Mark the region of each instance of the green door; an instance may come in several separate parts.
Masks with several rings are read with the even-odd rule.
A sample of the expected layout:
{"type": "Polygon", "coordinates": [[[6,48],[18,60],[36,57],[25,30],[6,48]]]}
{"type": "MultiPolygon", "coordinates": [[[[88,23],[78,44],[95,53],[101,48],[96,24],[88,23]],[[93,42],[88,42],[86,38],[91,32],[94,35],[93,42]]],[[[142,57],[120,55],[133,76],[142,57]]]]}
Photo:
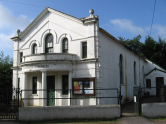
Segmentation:
{"type": "MultiPolygon", "coordinates": [[[[163,77],[156,77],[156,87],[162,87],[164,85],[164,81],[163,77]]],[[[156,95],[160,95],[160,89],[162,88],[156,88],[156,95]]]]}
{"type": "Polygon", "coordinates": [[[47,106],[55,106],[55,76],[47,76],[47,106]]]}

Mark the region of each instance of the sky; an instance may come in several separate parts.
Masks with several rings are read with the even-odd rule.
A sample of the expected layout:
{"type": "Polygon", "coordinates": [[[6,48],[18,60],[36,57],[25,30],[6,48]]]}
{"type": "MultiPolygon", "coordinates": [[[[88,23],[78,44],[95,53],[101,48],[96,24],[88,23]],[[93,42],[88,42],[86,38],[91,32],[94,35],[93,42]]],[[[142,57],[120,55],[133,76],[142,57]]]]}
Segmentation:
{"type": "MultiPolygon", "coordinates": [[[[155,0],[0,0],[0,51],[3,51],[5,55],[10,55],[8,56],[13,57],[13,42],[10,38],[16,34],[17,29],[20,29],[22,31],[40,14],[45,7],[49,7],[65,13],[73,16],[79,18],[81,18],[89,16],[89,10],[94,8],[94,15],[99,15],[99,26],[104,29],[115,37],[117,38],[120,36],[126,39],[131,39],[139,35],[142,35],[141,42],[144,42],[146,36],[150,34],[151,27],[154,8],[155,0]]],[[[151,35],[155,40],[158,40],[159,35],[162,39],[166,39],[166,0],[156,0],[156,3],[151,35]]]]}

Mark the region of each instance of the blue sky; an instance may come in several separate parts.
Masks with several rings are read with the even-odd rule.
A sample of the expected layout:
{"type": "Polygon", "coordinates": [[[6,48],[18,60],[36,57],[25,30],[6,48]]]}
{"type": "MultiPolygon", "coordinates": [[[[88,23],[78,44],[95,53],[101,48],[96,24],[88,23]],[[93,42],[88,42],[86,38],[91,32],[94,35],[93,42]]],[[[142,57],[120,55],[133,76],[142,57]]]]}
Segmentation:
{"type": "MultiPolygon", "coordinates": [[[[111,34],[116,37],[121,36],[127,39],[130,38],[130,39],[140,34],[142,37],[141,41],[144,42],[145,37],[150,33],[150,30],[155,0],[0,0],[0,51],[3,51],[7,55],[13,56],[13,42],[9,39],[16,34],[16,30],[19,29],[24,30],[37,16],[47,6],[52,8],[63,12],[76,17],[81,18],[89,16],[89,10],[93,8],[95,12],[94,14],[99,16],[99,26],[107,31],[111,34]],[[27,4],[34,5],[36,6],[30,6],[27,4]],[[19,3],[25,3],[23,4],[17,4],[19,3]]],[[[154,16],[153,25],[151,36],[157,40],[159,35],[162,39],[166,39],[166,0],[156,0],[156,7],[154,16]]]]}

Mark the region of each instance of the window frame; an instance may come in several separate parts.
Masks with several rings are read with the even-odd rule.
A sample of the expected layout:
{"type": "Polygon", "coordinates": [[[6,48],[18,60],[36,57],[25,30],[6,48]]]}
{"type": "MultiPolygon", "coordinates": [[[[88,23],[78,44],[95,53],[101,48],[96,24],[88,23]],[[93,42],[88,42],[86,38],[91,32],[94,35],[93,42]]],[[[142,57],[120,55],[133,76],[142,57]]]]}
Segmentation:
{"type": "MultiPolygon", "coordinates": [[[[95,88],[94,90],[95,86],[95,78],[72,78],[72,94],[78,96],[95,96],[95,88]],[[89,94],[85,93],[85,90],[89,90],[87,89],[86,89],[84,85],[86,81],[87,82],[91,82],[89,81],[93,81],[93,86],[92,91],[94,92],[89,94]],[[75,93],[74,90],[75,92],[74,86],[74,82],[82,82],[82,90],[81,88],[82,92],[83,93],[75,93]]],[[[90,89],[90,91],[91,91],[91,90],[90,89]]]]}
{"type": "Polygon", "coordinates": [[[23,52],[20,52],[20,63],[24,62],[23,61],[23,52]]]}
{"type": "Polygon", "coordinates": [[[151,86],[151,79],[146,79],[146,88],[149,88],[150,90],[151,86]],[[149,83],[149,84],[148,85],[148,83],[149,83]]]}
{"type": "Polygon", "coordinates": [[[134,61],[134,82],[135,86],[137,83],[136,70],[136,61],[134,61]]]}
{"type": "Polygon", "coordinates": [[[62,95],[68,95],[69,93],[68,89],[69,91],[69,83],[68,79],[69,81],[69,76],[67,75],[62,75],[62,95]],[[64,83],[64,77],[67,76],[67,83],[64,83]],[[67,90],[65,87],[64,89],[65,85],[67,85],[67,90]],[[64,92],[68,91],[67,92],[67,93],[64,92]]]}
{"type": "Polygon", "coordinates": [[[37,76],[33,77],[32,78],[32,94],[37,94],[37,76]],[[36,82],[34,82],[35,80],[33,79],[36,79],[36,82]]]}
{"type": "Polygon", "coordinates": [[[37,44],[35,44],[37,43],[33,44],[32,50],[32,54],[37,54],[37,44]]]}
{"type": "Polygon", "coordinates": [[[87,42],[82,42],[82,57],[83,59],[87,58],[87,46],[87,42]],[[85,48],[86,48],[86,52],[84,53],[85,48]],[[86,45],[84,45],[85,43],[86,45]]]}
{"type": "Polygon", "coordinates": [[[68,53],[68,38],[64,38],[62,41],[62,53],[68,53]],[[67,48],[64,47],[67,46],[67,48]],[[66,42],[65,43],[65,41],[66,41],[66,42]],[[67,44],[67,45],[66,46],[66,44],[67,44]]]}
{"type": "Polygon", "coordinates": [[[53,35],[51,33],[50,34],[47,34],[46,38],[45,38],[45,53],[53,53],[53,35]],[[52,41],[51,42],[52,43],[51,47],[50,46],[48,46],[48,37],[50,35],[52,36],[52,41]],[[49,51],[49,50],[51,50],[49,51]],[[50,52],[50,51],[52,51],[50,52]]]}
{"type": "Polygon", "coordinates": [[[119,63],[120,75],[120,84],[123,84],[124,83],[123,78],[123,56],[124,55],[120,54],[119,59],[119,63]]]}

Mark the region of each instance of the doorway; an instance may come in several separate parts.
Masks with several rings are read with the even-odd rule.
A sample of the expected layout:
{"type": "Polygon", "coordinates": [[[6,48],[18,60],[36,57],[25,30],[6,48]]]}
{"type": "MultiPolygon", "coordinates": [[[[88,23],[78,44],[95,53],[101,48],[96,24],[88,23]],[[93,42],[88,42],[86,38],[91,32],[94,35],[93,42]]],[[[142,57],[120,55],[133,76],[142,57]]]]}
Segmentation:
{"type": "Polygon", "coordinates": [[[157,87],[162,87],[164,84],[164,78],[162,77],[156,77],[156,95],[160,95],[160,88],[157,87]]]}
{"type": "Polygon", "coordinates": [[[47,76],[47,106],[55,106],[55,76],[47,76]]]}

